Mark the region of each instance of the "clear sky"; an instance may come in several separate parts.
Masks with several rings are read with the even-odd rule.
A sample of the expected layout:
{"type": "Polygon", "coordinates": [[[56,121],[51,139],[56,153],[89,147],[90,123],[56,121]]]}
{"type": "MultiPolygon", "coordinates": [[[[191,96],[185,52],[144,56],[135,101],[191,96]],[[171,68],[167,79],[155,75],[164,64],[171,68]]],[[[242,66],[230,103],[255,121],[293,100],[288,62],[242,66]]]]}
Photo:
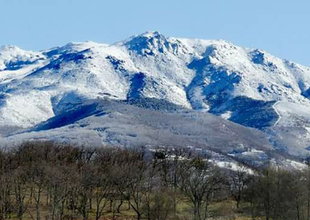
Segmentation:
{"type": "Polygon", "coordinates": [[[263,49],[274,55],[294,61],[305,65],[310,66],[310,0],[170,0],[45,0],[0,0],[0,45],[13,44],[25,49],[40,50],[62,45],[72,41],[82,41],[91,40],[96,42],[111,43],[124,39],[132,35],[141,33],[150,30],[156,30],[167,36],[190,38],[215,39],[224,39],[241,46],[263,49]]]}

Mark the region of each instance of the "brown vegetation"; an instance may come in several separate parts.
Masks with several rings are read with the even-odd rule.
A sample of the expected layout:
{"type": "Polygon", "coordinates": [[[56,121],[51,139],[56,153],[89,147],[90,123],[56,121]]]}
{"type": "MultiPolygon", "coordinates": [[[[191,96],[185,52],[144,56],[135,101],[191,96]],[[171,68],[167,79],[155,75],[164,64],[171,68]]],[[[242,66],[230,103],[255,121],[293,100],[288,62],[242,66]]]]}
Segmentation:
{"type": "Polygon", "coordinates": [[[134,149],[106,148],[88,148],[59,145],[45,142],[43,143],[27,143],[15,148],[0,151],[0,219],[33,219],[37,220],[46,219],[56,220],[61,219],[127,219],[148,220],[191,219],[195,220],[218,219],[230,219],[305,220],[310,220],[310,170],[290,172],[283,170],[270,168],[259,171],[253,175],[249,175],[244,167],[236,171],[223,170],[215,166],[203,155],[183,149],[159,149],[153,153],[142,148],[134,149]]]}

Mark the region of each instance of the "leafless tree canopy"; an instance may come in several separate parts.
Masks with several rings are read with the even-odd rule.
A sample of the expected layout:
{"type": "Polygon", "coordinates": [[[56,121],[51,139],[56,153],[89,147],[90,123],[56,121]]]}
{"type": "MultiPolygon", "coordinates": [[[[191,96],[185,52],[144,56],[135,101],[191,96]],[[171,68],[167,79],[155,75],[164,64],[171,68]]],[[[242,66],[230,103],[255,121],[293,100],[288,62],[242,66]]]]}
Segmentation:
{"type": "Polygon", "coordinates": [[[223,203],[227,201],[234,201],[235,209],[246,213],[253,219],[280,220],[310,220],[310,170],[289,172],[282,169],[268,168],[249,174],[248,168],[241,166],[235,171],[217,168],[205,155],[183,149],[159,149],[155,151],[149,151],[143,148],[122,149],[118,148],[86,148],[67,145],[59,145],[47,142],[27,143],[9,150],[1,149],[0,154],[0,219],[50,219],[54,220],[63,219],[117,219],[123,211],[133,213],[132,219],[162,220],[177,219],[188,219],[199,220],[214,219],[217,214],[210,208],[211,204],[223,203]],[[179,208],[186,205],[186,209],[179,208]]]}

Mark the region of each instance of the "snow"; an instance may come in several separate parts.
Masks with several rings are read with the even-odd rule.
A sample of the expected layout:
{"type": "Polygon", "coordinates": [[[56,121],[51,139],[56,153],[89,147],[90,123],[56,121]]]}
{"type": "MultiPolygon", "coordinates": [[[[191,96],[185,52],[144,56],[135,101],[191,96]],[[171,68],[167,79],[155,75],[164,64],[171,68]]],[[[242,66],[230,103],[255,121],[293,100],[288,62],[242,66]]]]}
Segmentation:
{"type": "Polygon", "coordinates": [[[239,162],[233,161],[234,162],[226,161],[221,161],[213,160],[212,163],[213,163],[219,167],[222,168],[228,169],[234,171],[241,171],[251,175],[255,174],[253,173],[255,172],[251,169],[243,166],[238,163],[239,162]]]}
{"type": "Polygon", "coordinates": [[[298,170],[302,170],[307,168],[307,165],[303,163],[291,160],[286,159],[288,160],[286,160],[287,162],[290,166],[291,167],[298,170]]]}
{"type": "Polygon", "coordinates": [[[274,126],[278,126],[277,125],[280,121],[282,117],[279,112],[276,106],[280,103],[279,102],[278,100],[273,106],[273,107],[275,111],[278,116],[278,118],[274,125],[274,126]]]}
{"type": "Polygon", "coordinates": [[[15,46],[11,45],[5,45],[7,46],[2,46],[0,49],[0,71],[2,71],[8,68],[18,68],[34,63],[39,60],[44,59],[45,59],[45,57],[42,53],[38,52],[28,51],[23,50],[15,46]]]}
{"type": "Polygon", "coordinates": [[[225,112],[225,113],[221,115],[221,117],[228,120],[232,115],[232,112],[230,111],[229,111],[225,112]]]}
{"type": "Polygon", "coordinates": [[[11,126],[30,128],[64,112],[81,102],[92,99],[100,99],[127,100],[141,98],[152,98],[202,112],[210,112],[223,118],[277,135],[280,130],[296,129],[296,134],[287,145],[281,142],[283,149],[289,148],[298,143],[298,149],[305,153],[310,141],[310,102],[307,97],[310,93],[310,69],[301,65],[285,60],[280,59],[263,50],[243,48],[223,40],[184,39],[164,36],[158,32],[149,31],[140,35],[133,36],[126,40],[111,45],[92,42],[73,42],[66,45],[38,52],[26,51],[14,46],[5,46],[0,49],[0,127],[11,126]],[[307,139],[302,143],[297,141],[297,137],[307,139]],[[303,134],[297,128],[304,128],[303,134]]]}
{"type": "Polygon", "coordinates": [[[300,105],[295,103],[285,102],[277,102],[274,106],[275,109],[278,115],[280,116],[275,126],[278,125],[289,127],[290,126],[302,126],[301,121],[305,121],[303,122],[306,123],[310,120],[310,106],[304,105],[300,105]]]}

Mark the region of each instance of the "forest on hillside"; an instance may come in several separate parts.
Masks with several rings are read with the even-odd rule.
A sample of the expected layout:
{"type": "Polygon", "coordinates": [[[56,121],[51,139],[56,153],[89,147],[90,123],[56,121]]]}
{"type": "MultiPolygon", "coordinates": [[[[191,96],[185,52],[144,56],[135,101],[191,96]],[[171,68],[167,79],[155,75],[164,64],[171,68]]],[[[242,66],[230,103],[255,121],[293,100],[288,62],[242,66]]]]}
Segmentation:
{"type": "Polygon", "coordinates": [[[270,167],[259,169],[251,168],[241,165],[235,170],[219,168],[208,159],[209,155],[187,149],[159,148],[151,151],[144,148],[120,148],[104,147],[100,148],[80,147],[44,142],[29,142],[16,147],[1,149],[0,154],[0,220],[7,219],[27,219],[42,220],[49,219],[53,220],[64,219],[98,219],[177,220],[238,219],[295,220],[310,220],[310,169],[289,171],[276,167],[270,167]]]}

